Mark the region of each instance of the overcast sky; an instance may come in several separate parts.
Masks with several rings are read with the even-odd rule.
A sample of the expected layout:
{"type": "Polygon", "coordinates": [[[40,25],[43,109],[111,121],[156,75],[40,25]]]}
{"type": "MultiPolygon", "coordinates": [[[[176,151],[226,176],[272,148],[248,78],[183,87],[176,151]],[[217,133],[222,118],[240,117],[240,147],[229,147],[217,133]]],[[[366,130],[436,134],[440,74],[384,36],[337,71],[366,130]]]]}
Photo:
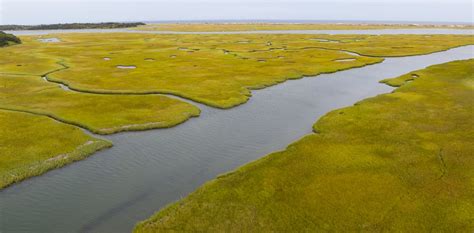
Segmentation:
{"type": "Polygon", "coordinates": [[[0,0],[0,24],[32,24],[82,22],[127,21],[182,20],[292,20],[338,20],[405,21],[450,22],[473,22],[473,5],[472,0],[143,0],[138,1],[114,0],[0,0]]]}

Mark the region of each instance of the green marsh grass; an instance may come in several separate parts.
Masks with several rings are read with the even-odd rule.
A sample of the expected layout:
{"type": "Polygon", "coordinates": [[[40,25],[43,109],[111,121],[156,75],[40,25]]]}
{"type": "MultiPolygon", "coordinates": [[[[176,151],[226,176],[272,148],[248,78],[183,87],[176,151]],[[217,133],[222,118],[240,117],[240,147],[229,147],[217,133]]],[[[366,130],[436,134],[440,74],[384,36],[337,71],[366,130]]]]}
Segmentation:
{"type": "Polygon", "coordinates": [[[207,183],[187,197],[167,207],[136,226],[134,232],[345,232],[471,232],[474,227],[474,149],[472,145],[474,138],[474,60],[464,60],[433,66],[384,82],[400,87],[393,92],[364,100],[353,106],[332,111],[320,119],[314,126],[315,132],[288,146],[284,151],[273,153],[207,183]],[[413,79],[413,73],[418,75],[413,79]]]}
{"type": "MultiPolygon", "coordinates": [[[[263,88],[293,79],[373,64],[384,60],[379,56],[408,56],[436,52],[463,45],[474,44],[474,36],[438,35],[428,36],[418,35],[389,35],[385,36],[353,35],[163,35],[120,33],[62,34],[43,36],[21,36],[23,44],[2,48],[0,55],[0,109],[46,116],[66,124],[74,125],[99,134],[108,134],[124,131],[171,127],[199,114],[199,109],[192,105],[160,94],[170,94],[186,98],[218,108],[228,108],[244,103],[250,98],[251,90],[263,88]],[[38,42],[38,38],[59,38],[60,42],[54,43],[38,42]],[[57,83],[66,84],[71,90],[62,90],[57,83]],[[136,69],[119,69],[119,66],[136,66],[136,69]],[[341,59],[353,59],[349,62],[336,62],[341,59]],[[345,53],[345,51],[356,52],[363,56],[345,53]]],[[[2,130],[2,141],[5,149],[11,147],[17,150],[15,154],[28,154],[29,147],[18,147],[16,142],[6,143],[3,138],[14,138],[15,130],[2,130]]],[[[20,176],[17,181],[59,165],[55,162],[20,176]]],[[[90,153],[74,152],[71,161],[84,157],[90,153]]],[[[41,141],[31,147],[48,150],[49,144],[40,145],[41,141]]],[[[37,129],[39,136],[44,129],[32,127],[32,135],[37,129]]],[[[51,157],[58,156],[55,150],[46,153],[51,157]]],[[[36,161],[34,157],[26,156],[25,160],[36,161]]],[[[90,152],[102,146],[94,147],[88,146],[90,152]]],[[[11,121],[12,113],[3,117],[11,121]]],[[[7,154],[2,147],[1,155],[7,154]]],[[[67,135],[66,129],[61,136],[67,135]]],[[[17,166],[13,163],[7,166],[17,166]]]]}
{"type": "Polygon", "coordinates": [[[47,82],[38,76],[6,75],[0,75],[0,109],[15,110],[49,116],[55,119],[87,129],[92,132],[99,134],[109,134],[124,131],[171,127],[184,121],[191,117],[198,116],[200,111],[197,107],[182,101],[159,95],[99,95],[63,90],[59,85],[47,82]]]}
{"type": "Polygon", "coordinates": [[[61,167],[75,161],[83,159],[96,151],[113,146],[110,142],[103,140],[94,138],[86,134],[79,128],[58,122],[47,117],[27,113],[23,113],[12,111],[0,110],[0,189],[30,177],[39,175],[49,170],[61,167]]]}
{"type": "Polygon", "coordinates": [[[409,56],[436,52],[463,45],[474,44],[474,37],[461,35],[435,35],[428,37],[424,35],[384,35],[380,36],[360,35],[159,35],[145,34],[102,33],[98,34],[58,34],[49,36],[58,38],[62,41],[58,43],[44,43],[37,41],[37,36],[22,37],[24,44],[4,49],[0,58],[6,64],[0,65],[0,73],[36,74],[59,68],[57,62],[60,61],[69,68],[49,74],[48,79],[55,82],[67,84],[74,90],[93,93],[122,94],[143,94],[160,93],[176,95],[219,108],[228,108],[244,103],[250,98],[251,90],[270,86],[292,79],[332,72],[381,62],[385,56],[409,56]],[[117,69],[119,65],[136,66],[136,69],[117,69]],[[341,59],[355,59],[350,62],[336,62],[341,59]],[[345,53],[341,50],[355,52],[364,56],[345,53]]]}

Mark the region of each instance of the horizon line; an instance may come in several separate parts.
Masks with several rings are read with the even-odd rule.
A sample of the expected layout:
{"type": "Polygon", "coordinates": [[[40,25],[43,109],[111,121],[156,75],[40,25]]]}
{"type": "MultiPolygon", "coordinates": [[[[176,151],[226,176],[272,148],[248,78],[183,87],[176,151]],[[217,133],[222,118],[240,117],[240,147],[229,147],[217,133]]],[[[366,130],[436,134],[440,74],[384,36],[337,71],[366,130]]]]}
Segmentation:
{"type": "Polygon", "coordinates": [[[48,25],[55,24],[94,23],[130,23],[134,22],[153,23],[245,23],[296,23],[317,23],[328,24],[332,23],[345,24],[358,24],[403,24],[422,24],[426,25],[430,24],[439,25],[452,25],[456,24],[467,25],[474,25],[472,21],[471,22],[461,21],[435,21],[403,20],[332,20],[310,19],[178,19],[176,20],[155,20],[119,21],[99,21],[77,22],[64,22],[58,23],[36,24],[0,24],[1,25],[48,25]]]}

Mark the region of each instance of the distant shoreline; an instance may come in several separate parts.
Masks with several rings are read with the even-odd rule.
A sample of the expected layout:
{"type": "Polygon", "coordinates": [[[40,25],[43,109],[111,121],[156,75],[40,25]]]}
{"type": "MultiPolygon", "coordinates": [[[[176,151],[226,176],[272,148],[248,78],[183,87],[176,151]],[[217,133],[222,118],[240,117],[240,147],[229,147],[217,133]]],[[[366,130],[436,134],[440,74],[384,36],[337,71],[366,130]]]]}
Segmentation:
{"type": "Polygon", "coordinates": [[[182,22],[178,23],[150,23],[133,28],[132,30],[151,31],[164,31],[187,32],[226,32],[259,31],[308,30],[367,30],[390,29],[470,29],[474,29],[474,25],[466,25],[452,24],[448,25],[442,24],[421,24],[415,23],[405,24],[376,23],[378,24],[370,23],[318,23],[296,22],[290,23],[270,22],[209,22],[205,23],[195,22],[182,22]]]}
{"type": "Polygon", "coordinates": [[[141,25],[145,25],[145,23],[141,22],[126,23],[114,22],[104,22],[100,23],[76,23],[56,24],[52,24],[30,25],[0,25],[0,30],[6,31],[15,30],[48,30],[69,29],[108,29],[123,28],[136,27],[141,25]]]}
{"type": "Polygon", "coordinates": [[[157,20],[141,21],[147,24],[179,24],[183,23],[202,24],[218,24],[247,23],[251,24],[255,23],[282,24],[372,24],[386,24],[397,25],[410,24],[433,25],[474,25],[472,22],[462,22],[428,21],[398,21],[358,20],[288,20],[273,20],[269,19],[257,20],[233,20],[231,19],[227,20],[222,20],[157,20]]]}
{"type": "Polygon", "coordinates": [[[240,20],[225,19],[221,20],[149,20],[137,22],[135,21],[100,22],[78,23],[67,23],[45,24],[32,24],[28,25],[18,24],[0,24],[0,30],[20,30],[18,27],[27,28],[35,28],[44,27],[41,29],[21,29],[24,30],[41,30],[54,28],[63,29],[104,28],[118,28],[133,27],[146,24],[330,24],[353,25],[411,25],[434,26],[474,26],[474,23],[470,22],[459,22],[437,21],[395,21],[361,20],[281,20],[274,20],[270,19],[256,20],[240,20]],[[17,27],[14,29],[4,29],[7,27],[17,27]]]}

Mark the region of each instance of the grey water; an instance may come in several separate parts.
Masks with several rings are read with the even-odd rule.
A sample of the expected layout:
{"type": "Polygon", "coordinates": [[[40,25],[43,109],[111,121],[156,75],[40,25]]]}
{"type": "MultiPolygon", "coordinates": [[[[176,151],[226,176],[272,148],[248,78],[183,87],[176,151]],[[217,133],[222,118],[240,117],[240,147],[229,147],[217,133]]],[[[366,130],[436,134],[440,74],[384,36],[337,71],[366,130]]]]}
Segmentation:
{"type": "Polygon", "coordinates": [[[25,232],[46,233],[102,232],[107,233],[130,232],[138,221],[145,219],[161,208],[185,196],[207,181],[272,152],[284,149],[289,144],[310,133],[314,122],[329,111],[353,104],[363,99],[392,91],[391,87],[378,82],[383,79],[394,77],[435,64],[474,57],[474,46],[466,46],[428,55],[397,58],[388,58],[382,63],[329,74],[289,81],[261,90],[253,91],[253,96],[247,103],[229,110],[221,110],[199,105],[202,110],[201,115],[173,128],[136,132],[121,133],[105,137],[115,143],[113,148],[99,152],[88,158],[65,167],[25,181],[0,191],[0,232],[7,233],[25,232]]]}
{"type": "Polygon", "coordinates": [[[398,20],[394,21],[386,20],[315,20],[311,19],[307,20],[281,19],[246,19],[242,20],[230,19],[227,20],[222,19],[218,20],[157,20],[143,21],[144,23],[149,24],[175,24],[186,23],[195,24],[202,23],[200,24],[227,23],[273,23],[302,24],[306,23],[327,24],[406,24],[433,25],[468,25],[473,23],[471,22],[454,22],[432,21],[402,21],[398,20]]]}
{"type": "Polygon", "coordinates": [[[38,41],[46,43],[55,43],[62,42],[57,38],[44,38],[42,39],[38,39],[38,41]]]}
{"type": "Polygon", "coordinates": [[[212,32],[190,32],[168,31],[151,31],[127,29],[78,29],[56,30],[30,30],[4,31],[18,36],[27,35],[42,35],[62,33],[136,33],[159,34],[327,34],[331,35],[344,34],[355,34],[374,35],[407,34],[458,34],[474,35],[474,29],[438,29],[434,28],[422,29],[385,29],[363,30],[267,30],[245,31],[234,31],[212,32]]]}

